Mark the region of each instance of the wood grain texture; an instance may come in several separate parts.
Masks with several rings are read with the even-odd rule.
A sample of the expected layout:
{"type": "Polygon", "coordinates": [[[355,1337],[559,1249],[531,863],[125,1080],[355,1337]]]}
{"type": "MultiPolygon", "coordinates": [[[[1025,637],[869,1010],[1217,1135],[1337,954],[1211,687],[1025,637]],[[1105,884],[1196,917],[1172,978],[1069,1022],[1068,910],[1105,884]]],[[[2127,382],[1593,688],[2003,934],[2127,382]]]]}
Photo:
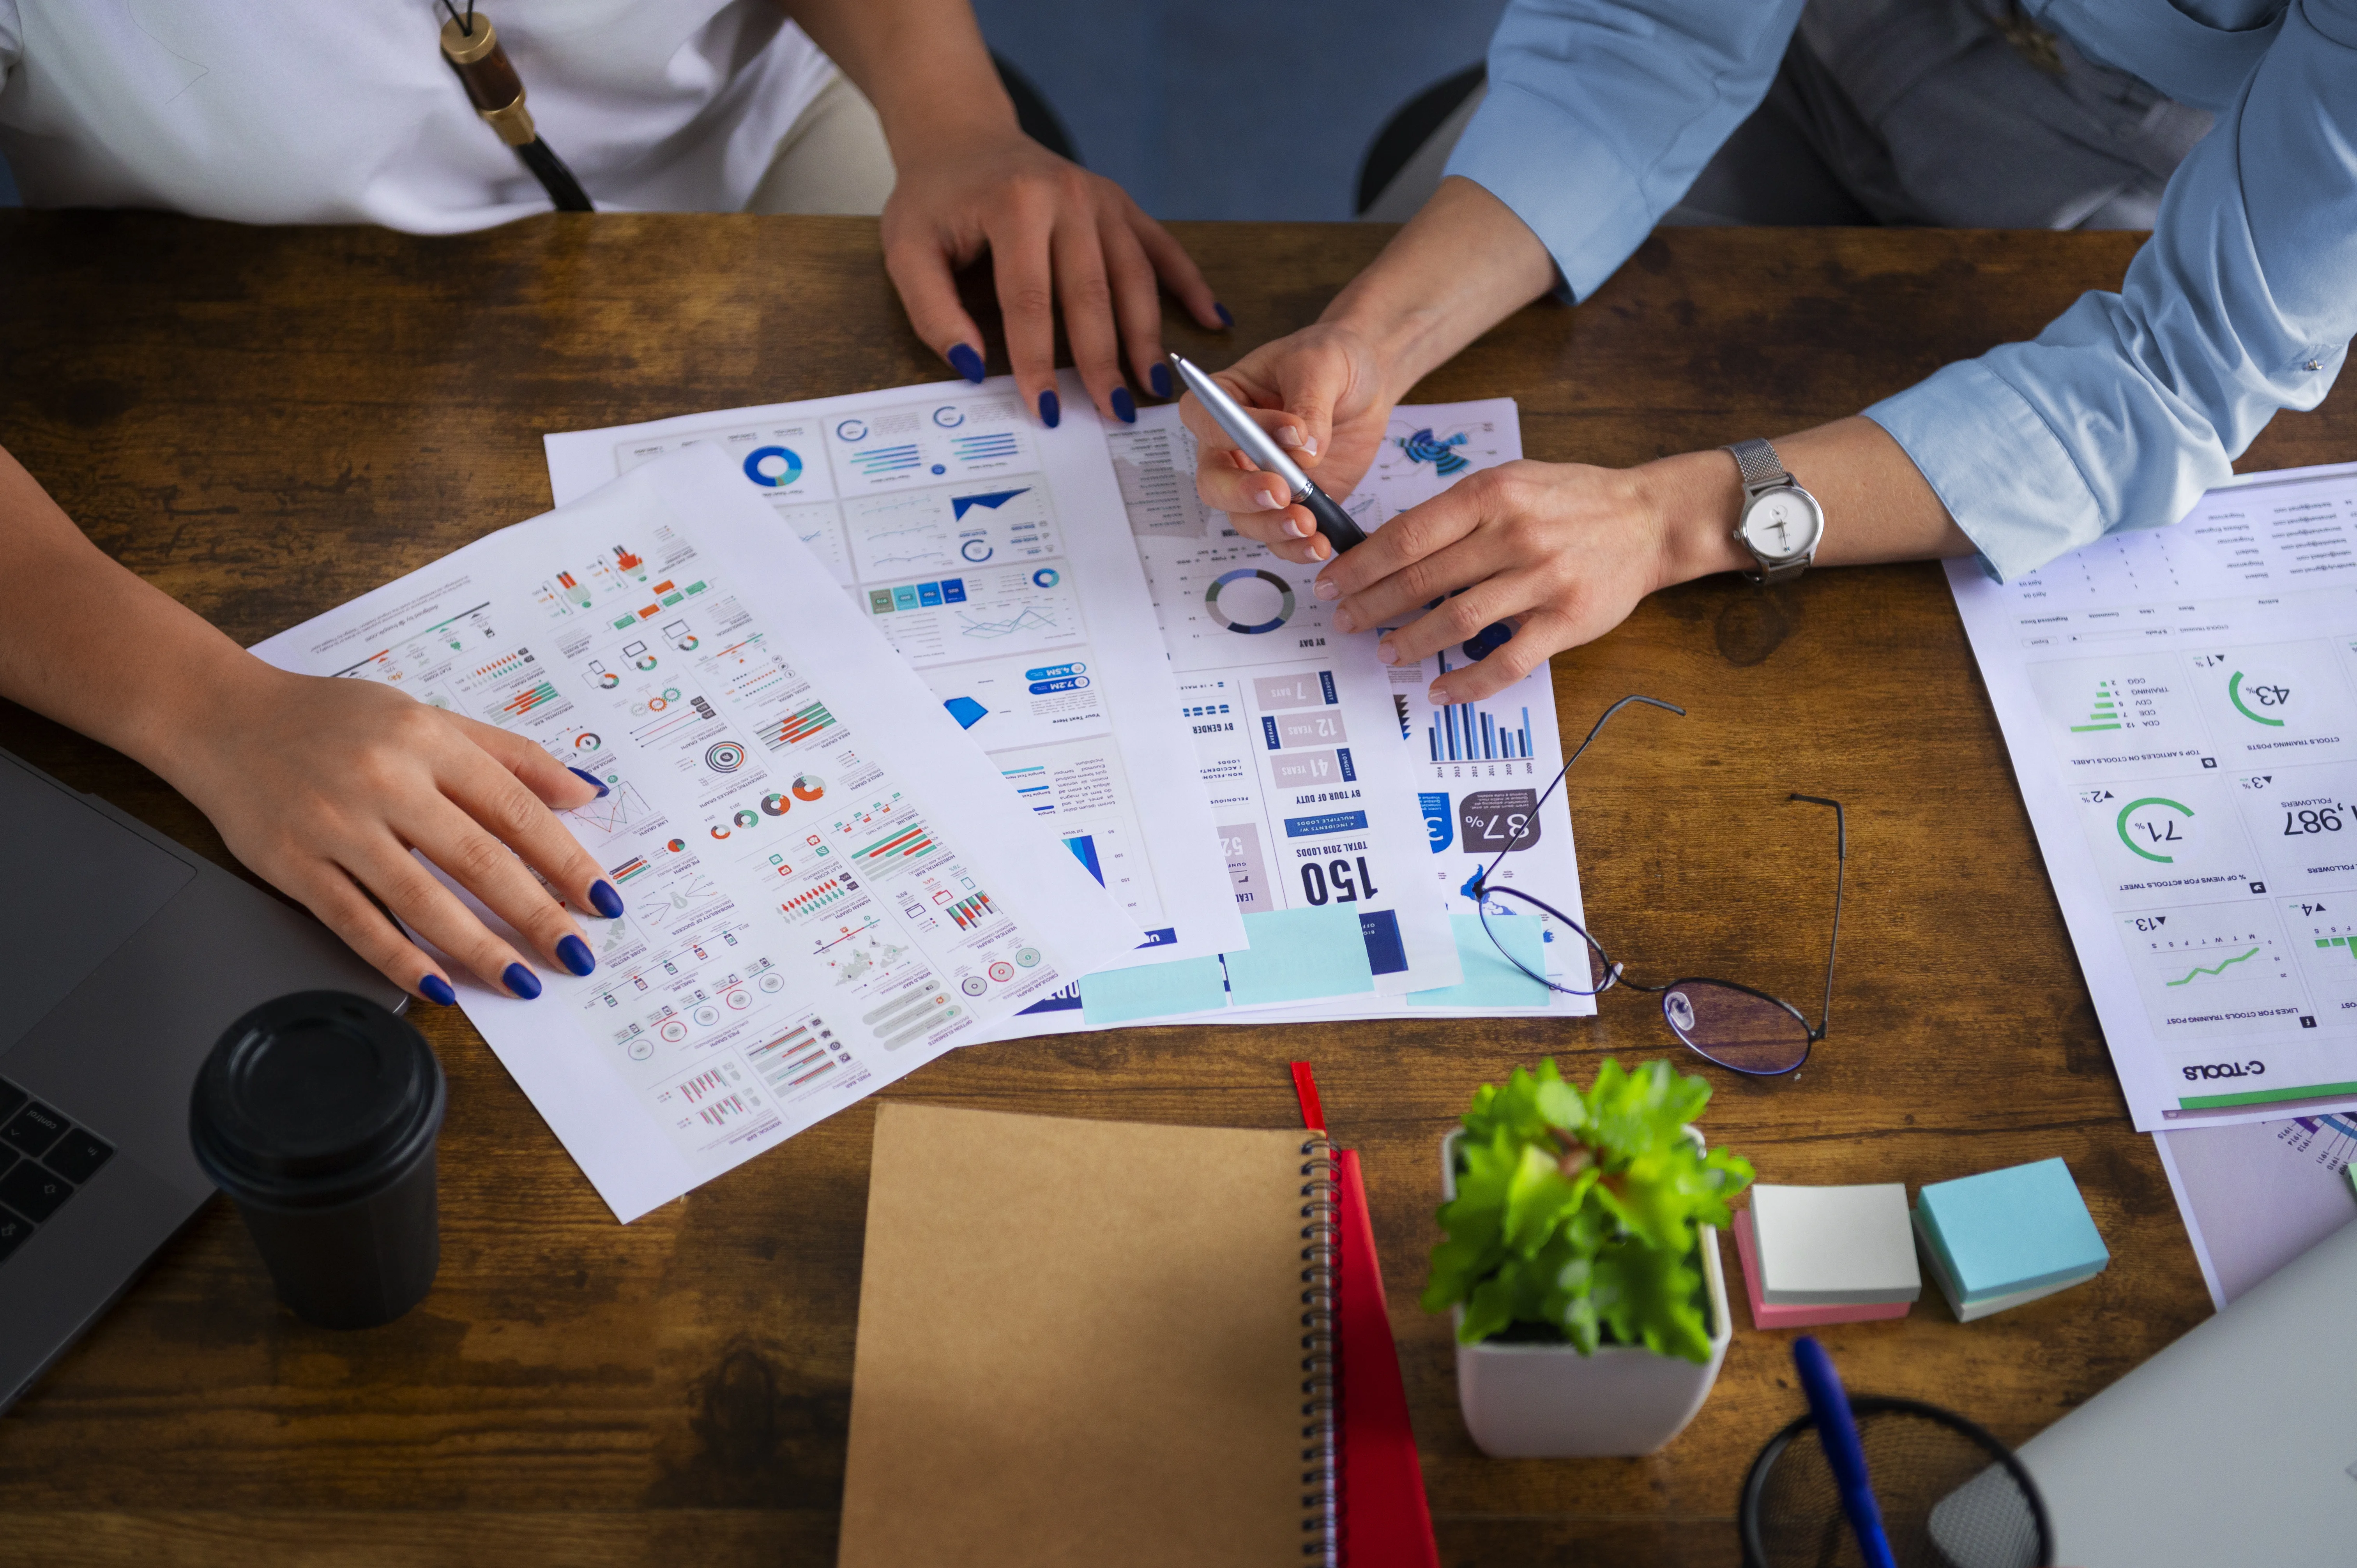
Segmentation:
{"type": "MultiPolygon", "coordinates": [[[[359,1336],[307,1329],[278,1308],[242,1225],[217,1203],[0,1426],[0,1561],[52,1563],[830,1563],[842,1474],[872,1105],[852,1110],[628,1228],[617,1226],[463,1017],[420,1010],[450,1077],[440,1283],[404,1321],[359,1336]]],[[[1933,1180],[2053,1154],[2067,1157],[2115,1258],[2093,1283],[1965,1328],[1930,1301],[1905,1320],[1822,1331],[1854,1388],[1932,1399],[2021,1441],[2203,1316],[2207,1299],[2149,1141],[2133,1133],[1961,628],[1936,567],[1822,571],[1774,594],[1714,580],[1657,596],[1612,636],[1553,665],[1567,730],[1631,690],[1683,703],[1692,716],[1626,714],[1571,788],[1588,908],[1599,935],[1642,966],[1727,974],[1804,997],[1820,965],[1832,868],[1828,824],[1781,802],[1796,788],[1849,803],[1852,887],[1831,1036],[1794,1081],[1719,1083],[1705,1127],[1776,1181],[1933,1180]]],[[[257,230],[141,215],[0,215],[0,438],[113,555],[250,643],[548,506],[540,433],[940,378],[943,371],[906,328],[862,220],[556,216],[453,240],[344,229],[257,230]]],[[[1553,1052],[1573,1071],[1675,1049],[1641,998],[1611,996],[1598,1019],[1121,1031],[963,1051],[887,1092],[917,1100],[1052,1113],[1252,1126],[1293,1124],[1287,1059],[1314,1059],[1337,1136],[1361,1148],[1433,1510],[1451,1564],[1733,1563],[1737,1485],[1757,1445],[1801,1408],[1783,1336],[1739,1329],[1715,1395],[1672,1448],[1641,1461],[1495,1462],[1474,1452],[1458,1418],[1448,1326],[1415,1309],[1437,1197],[1437,1142],[1478,1082],[1553,1052]]],[[[2033,331],[2083,289],[2115,285],[2137,242],[2125,235],[1706,230],[1654,238],[1592,303],[1524,310],[1419,388],[1424,400],[1513,394],[1532,456],[1620,465],[1848,413],[1953,359],[2033,331]]],[[[1309,319],[1385,238],[1369,225],[1178,225],[1238,321],[1225,337],[1169,318],[1170,343],[1211,363],[1309,319]]],[[[160,780],[59,727],[0,706],[0,743],[227,864],[218,835],[160,780]]],[[[2357,397],[2345,388],[2316,413],[2278,417],[2244,467],[2357,456],[2357,397]]]]}

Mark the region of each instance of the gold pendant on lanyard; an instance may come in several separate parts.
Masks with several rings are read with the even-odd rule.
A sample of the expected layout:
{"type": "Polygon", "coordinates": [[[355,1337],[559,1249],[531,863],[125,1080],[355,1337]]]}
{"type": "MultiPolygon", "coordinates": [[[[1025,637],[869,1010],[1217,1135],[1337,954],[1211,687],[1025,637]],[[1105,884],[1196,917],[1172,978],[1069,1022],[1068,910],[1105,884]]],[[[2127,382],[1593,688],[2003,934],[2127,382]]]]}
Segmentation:
{"type": "Polygon", "coordinates": [[[463,18],[450,0],[442,0],[451,18],[440,28],[441,53],[458,77],[471,104],[540,182],[560,211],[592,211],[594,206],[568,168],[539,136],[528,109],[523,83],[501,47],[490,19],[469,5],[463,18]]]}

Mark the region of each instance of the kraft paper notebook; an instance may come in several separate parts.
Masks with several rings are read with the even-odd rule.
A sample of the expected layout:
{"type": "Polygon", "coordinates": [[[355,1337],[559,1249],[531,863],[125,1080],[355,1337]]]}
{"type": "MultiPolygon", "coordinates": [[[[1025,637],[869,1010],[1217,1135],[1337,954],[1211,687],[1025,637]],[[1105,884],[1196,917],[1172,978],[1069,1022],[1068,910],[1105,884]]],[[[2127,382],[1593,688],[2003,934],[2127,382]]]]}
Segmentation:
{"type": "Polygon", "coordinates": [[[976,1568],[1339,1562],[1331,1282],[1338,1241],[1331,1146],[1316,1133],[1170,1127],[1012,1115],[892,1102],[879,1108],[875,1136],[839,1562],[843,1568],[899,1568],[952,1563],[976,1568]]]}

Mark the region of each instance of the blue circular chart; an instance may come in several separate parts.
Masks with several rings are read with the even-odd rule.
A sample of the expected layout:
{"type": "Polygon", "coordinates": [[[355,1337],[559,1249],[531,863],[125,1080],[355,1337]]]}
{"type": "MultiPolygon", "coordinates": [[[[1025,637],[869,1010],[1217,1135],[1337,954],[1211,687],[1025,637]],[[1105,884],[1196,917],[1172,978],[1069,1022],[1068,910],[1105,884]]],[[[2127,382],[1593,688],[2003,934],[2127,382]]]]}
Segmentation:
{"type": "Polygon", "coordinates": [[[743,461],[743,469],[748,480],[766,488],[782,488],[795,482],[803,472],[804,465],[797,453],[783,446],[766,446],[749,452],[743,461]]]}
{"type": "Polygon", "coordinates": [[[1283,578],[1265,569],[1242,568],[1222,575],[1208,588],[1204,598],[1209,613],[1220,626],[1244,636],[1268,633],[1283,626],[1295,612],[1297,602],[1293,587],[1283,578]],[[1238,610],[1243,613],[1263,613],[1274,607],[1273,618],[1248,623],[1222,607],[1223,596],[1234,586],[1238,610]],[[1273,588],[1278,597],[1272,606],[1268,592],[1273,588]]]}

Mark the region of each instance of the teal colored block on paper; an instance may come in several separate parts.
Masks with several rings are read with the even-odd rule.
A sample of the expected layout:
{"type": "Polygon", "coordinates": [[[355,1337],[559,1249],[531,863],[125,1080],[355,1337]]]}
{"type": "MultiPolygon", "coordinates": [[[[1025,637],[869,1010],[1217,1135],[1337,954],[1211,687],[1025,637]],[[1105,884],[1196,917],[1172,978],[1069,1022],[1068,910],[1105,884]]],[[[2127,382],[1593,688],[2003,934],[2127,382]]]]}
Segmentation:
{"type": "Polygon", "coordinates": [[[1409,993],[1410,1005],[1440,1009],[1544,1005],[1549,999],[1549,989],[1516,967],[1507,955],[1534,972],[1544,973],[1543,922],[1530,917],[1498,917],[1490,923],[1505,950],[1504,955],[1484,929],[1480,915],[1451,914],[1450,919],[1465,979],[1457,985],[1409,993]]]}
{"type": "Polygon", "coordinates": [[[1151,965],[1134,966],[1086,974],[1079,982],[1084,1018],[1092,1026],[1113,1025],[1139,1018],[1216,1009],[1226,1005],[1226,993],[1221,960],[1217,956],[1151,965]]]}
{"type": "Polygon", "coordinates": [[[1261,1005],[1370,992],[1373,989],[1373,975],[1355,903],[1248,914],[1243,917],[1250,947],[1224,955],[1232,1005],[1261,1005]]]}
{"type": "Polygon", "coordinates": [[[1965,1305],[2087,1276],[2107,1265],[2109,1253],[2062,1159],[2056,1157],[1922,1187],[1917,1202],[1924,1230],[1965,1305]]]}

